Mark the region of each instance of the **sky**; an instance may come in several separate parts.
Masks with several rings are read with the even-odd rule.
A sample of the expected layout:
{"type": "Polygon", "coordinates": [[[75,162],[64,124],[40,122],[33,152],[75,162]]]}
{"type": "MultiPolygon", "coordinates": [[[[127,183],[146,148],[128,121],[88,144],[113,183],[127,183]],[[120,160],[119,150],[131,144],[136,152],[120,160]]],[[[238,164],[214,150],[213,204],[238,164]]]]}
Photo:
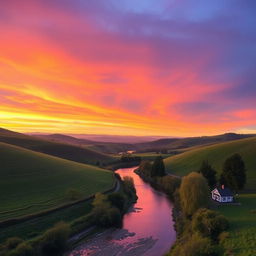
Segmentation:
{"type": "Polygon", "coordinates": [[[191,136],[220,134],[225,132],[256,133],[256,17],[255,13],[256,1],[252,0],[132,0],[9,0],[0,2],[0,127],[22,132],[71,133],[134,135],[191,136]]]}

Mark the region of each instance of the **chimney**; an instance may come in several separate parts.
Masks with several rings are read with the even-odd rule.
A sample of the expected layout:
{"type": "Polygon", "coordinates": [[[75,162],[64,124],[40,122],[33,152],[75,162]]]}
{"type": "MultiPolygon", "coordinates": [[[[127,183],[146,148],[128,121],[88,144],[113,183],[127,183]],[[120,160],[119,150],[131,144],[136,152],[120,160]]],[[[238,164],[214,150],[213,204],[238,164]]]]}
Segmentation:
{"type": "Polygon", "coordinates": [[[224,184],[220,187],[223,189],[225,188],[224,184]]]}

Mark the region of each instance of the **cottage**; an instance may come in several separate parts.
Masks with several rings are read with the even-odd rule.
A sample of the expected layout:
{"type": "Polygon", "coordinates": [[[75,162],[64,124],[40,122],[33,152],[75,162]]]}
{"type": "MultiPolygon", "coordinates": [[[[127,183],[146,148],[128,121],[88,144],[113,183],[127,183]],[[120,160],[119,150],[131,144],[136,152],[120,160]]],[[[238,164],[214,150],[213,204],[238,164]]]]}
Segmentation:
{"type": "Polygon", "coordinates": [[[234,196],[232,192],[229,188],[225,188],[223,184],[220,188],[214,188],[216,189],[212,190],[211,195],[212,193],[212,199],[219,202],[224,203],[229,202],[233,202],[234,198],[234,196]]]}

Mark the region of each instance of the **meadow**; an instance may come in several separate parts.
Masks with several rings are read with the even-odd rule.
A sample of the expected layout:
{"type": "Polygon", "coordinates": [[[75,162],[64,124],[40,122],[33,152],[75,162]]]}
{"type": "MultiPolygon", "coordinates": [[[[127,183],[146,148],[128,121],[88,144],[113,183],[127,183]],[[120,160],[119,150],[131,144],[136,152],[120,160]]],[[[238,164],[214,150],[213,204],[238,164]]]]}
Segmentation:
{"type": "Polygon", "coordinates": [[[0,222],[7,219],[19,217],[30,214],[35,213],[69,203],[70,199],[67,195],[67,191],[71,189],[78,191],[81,198],[87,197],[97,192],[109,189],[113,186],[114,180],[113,173],[96,167],[78,163],[36,152],[4,143],[0,143],[0,161],[1,165],[0,172],[0,222]]]}
{"type": "Polygon", "coordinates": [[[253,137],[229,142],[221,143],[209,146],[202,146],[185,152],[174,156],[169,157],[164,160],[167,171],[172,174],[183,176],[193,171],[197,171],[204,160],[208,160],[209,162],[216,170],[219,174],[221,172],[222,166],[226,158],[235,153],[239,153],[243,158],[246,166],[247,172],[247,180],[246,189],[255,191],[256,187],[256,160],[255,156],[256,148],[256,137],[253,137]]]}
{"type": "Polygon", "coordinates": [[[223,244],[226,250],[226,256],[232,255],[237,256],[252,256],[256,255],[256,194],[240,194],[237,199],[242,205],[225,205],[219,206],[217,210],[227,217],[230,223],[230,228],[228,237],[224,238],[223,244]]]}

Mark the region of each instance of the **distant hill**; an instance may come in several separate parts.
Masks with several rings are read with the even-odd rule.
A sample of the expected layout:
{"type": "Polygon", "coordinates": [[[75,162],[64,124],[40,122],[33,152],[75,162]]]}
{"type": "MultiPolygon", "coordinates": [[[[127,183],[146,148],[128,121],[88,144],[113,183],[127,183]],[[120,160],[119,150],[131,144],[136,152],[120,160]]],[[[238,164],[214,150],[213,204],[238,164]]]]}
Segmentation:
{"type": "Polygon", "coordinates": [[[60,134],[51,134],[47,135],[35,135],[33,136],[37,137],[50,140],[57,142],[72,144],[77,145],[88,145],[93,144],[96,142],[89,140],[83,139],[79,139],[68,135],[60,134]]]}
{"type": "Polygon", "coordinates": [[[166,149],[167,150],[172,150],[183,149],[198,146],[210,144],[214,144],[229,141],[242,139],[256,136],[256,135],[252,134],[241,134],[231,133],[227,133],[225,134],[213,136],[192,137],[184,138],[178,138],[162,139],[150,142],[142,143],[135,144],[137,150],[142,151],[154,151],[166,149]]]}
{"type": "Polygon", "coordinates": [[[0,161],[1,165],[0,172],[0,221],[5,219],[17,217],[49,209],[69,202],[66,193],[68,189],[73,188],[78,190],[83,198],[99,191],[104,191],[111,187],[114,181],[113,173],[96,167],[78,163],[36,152],[19,147],[0,142],[0,161]]]}
{"type": "Polygon", "coordinates": [[[223,163],[225,159],[235,153],[239,153],[243,158],[245,162],[247,171],[247,184],[245,188],[255,190],[256,188],[256,137],[247,138],[218,144],[208,146],[204,146],[193,149],[178,155],[172,156],[164,160],[166,167],[167,171],[170,173],[182,176],[187,174],[190,172],[198,170],[203,160],[208,160],[216,170],[220,173],[222,168],[223,163]]]}
{"type": "Polygon", "coordinates": [[[27,135],[0,128],[0,142],[4,142],[10,144],[33,150],[39,152],[55,156],[74,161],[84,163],[91,164],[95,164],[98,162],[106,164],[114,161],[115,159],[110,156],[87,148],[69,144],[41,138],[27,135]]]}

